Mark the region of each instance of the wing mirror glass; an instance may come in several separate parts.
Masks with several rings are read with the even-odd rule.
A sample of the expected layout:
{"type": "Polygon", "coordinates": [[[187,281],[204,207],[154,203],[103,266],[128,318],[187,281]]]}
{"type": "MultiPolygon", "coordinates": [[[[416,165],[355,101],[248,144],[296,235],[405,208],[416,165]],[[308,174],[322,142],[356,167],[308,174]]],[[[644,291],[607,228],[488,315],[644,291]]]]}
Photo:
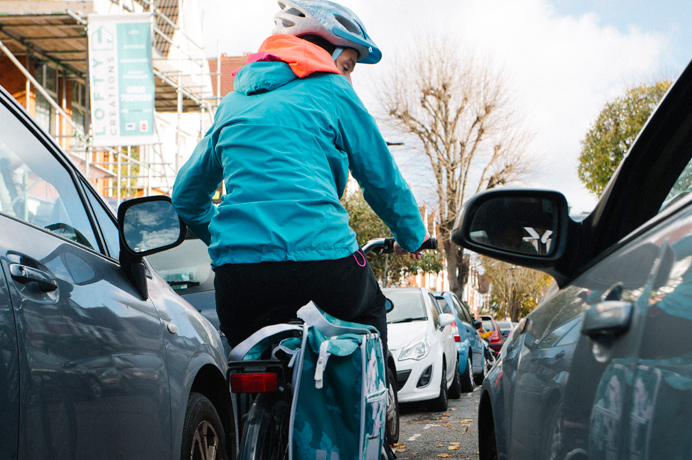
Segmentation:
{"type": "Polygon", "coordinates": [[[129,200],[121,204],[118,210],[118,221],[120,232],[121,245],[130,253],[140,257],[165,250],[176,246],[184,241],[185,231],[185,226],[179,218],[168,196],[153,196],[129,200]]]}
{"type": "Polygon", "coordinates": [[[479,194],[470,200],[460,214],[454,230],[453,239],[456,243],[474,250],[484,248],[507,255],[528,256],[545,259],[557,256],[566,225],[567,207],[565,197],[557,192],[530,190],[499,190],[479,194]]]}

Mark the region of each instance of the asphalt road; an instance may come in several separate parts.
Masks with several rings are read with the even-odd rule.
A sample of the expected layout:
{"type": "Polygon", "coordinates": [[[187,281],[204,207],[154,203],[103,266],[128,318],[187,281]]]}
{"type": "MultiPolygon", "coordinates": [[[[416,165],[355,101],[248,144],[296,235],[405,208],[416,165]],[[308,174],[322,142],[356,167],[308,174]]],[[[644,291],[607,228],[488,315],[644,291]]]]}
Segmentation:
{"type": "Polygon", "coordinates": [[[461,398],[456,400],[449,399],[449,410],[442,412],[435,412],[429,411],[424,403],[400,404],[400,434],[399,441],[393,448],[398,460],[436,460],[445,458],[467,460],[475,460],[479,459],[478,450],[478,439],[477,418],[479,398],[479,387],[475,387],[474,392],[462,394],[461,398]]]}

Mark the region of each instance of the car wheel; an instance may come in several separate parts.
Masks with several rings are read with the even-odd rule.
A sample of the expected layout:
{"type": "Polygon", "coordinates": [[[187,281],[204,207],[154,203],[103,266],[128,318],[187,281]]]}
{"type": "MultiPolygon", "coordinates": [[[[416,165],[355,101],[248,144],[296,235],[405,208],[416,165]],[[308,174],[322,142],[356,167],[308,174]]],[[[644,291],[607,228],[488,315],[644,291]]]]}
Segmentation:
{"type": "Polygon", "coordinates": [[[468,393],[473,391],[474,387],[472,372],[472,364],[470,358],[467,357],[467,363],[465,371],[460,377],[460,392],[468,393]]]}
{"type": "Polygon", "coordinates": [[[462,378],[459,371],[458,362],[454,367],[454,377],[452,381],[452,385],[450,387],[448,391],[448,397],[452,399],[457,399],[461,397],[462,391],[462,378]]]}
{"type": "Polygon", "coordinates": [[[399,442],[399,407],[398,396],[396,386],[396,378],[392,370],[388,368],[388,402],[386,414],[386,440],[389,445],[399,442]]]}
{"type": "Polygon", "coordinates": [[[189,397],[183,430],[181,453],[181,460],[227,460],[225,446],[225,433],[223,425],[211,401],[202,394],[192,392],[189,397]]]}
{"type": "Polygon", "coordinates": [[[545,432],[541,447],[542,457],[547,460],[553,460],[559,458],[560,450],[562,442],[562,431],[559,417],[561,405],[558,404],[550,410],[548,417],[548,422],[546,425],[547,430],[545,432]]]}
{"type": "Polygon", "coordinates": [[[485,356],[482,356],[481,366],[480,367],[481,371],[477,374],[474,374],[474,383],[477,385],[481,385],[484,379],[485,379],[487,363],[485,356]]]}
{"type": "Polygon", "coordinates": [[[498,460],[498,457],[494,424],[490,424],[487,428],[483,430],[479,427],[479,442],[479,460],[498,460]]]}
{"type": "Polygon", "coordinates": [[[446,411],[448,408],[448,398],[446,376],[446,370],[443,362],[442,367],[440,389],[440,393],[438,397],[431,401],[430,406],[431,411],[446,411]]]}

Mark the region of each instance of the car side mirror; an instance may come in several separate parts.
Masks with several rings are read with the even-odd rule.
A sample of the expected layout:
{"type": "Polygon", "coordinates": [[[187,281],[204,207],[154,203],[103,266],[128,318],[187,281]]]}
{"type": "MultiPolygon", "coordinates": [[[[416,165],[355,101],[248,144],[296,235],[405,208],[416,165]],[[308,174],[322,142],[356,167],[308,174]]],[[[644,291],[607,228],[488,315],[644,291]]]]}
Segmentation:
{"type": "Polygon", "coordinates": [[[390,298],[386,298],[385,301],[385,307],[386,313],[387,313],[391,312],[394,308],[394,305],[390,298]]]}
{"type": "Polygon", "coordinates": [[[471,250],[506,262],[535,267],[550,267],[561,258],[565,250],[569,219],[567,201],[562,193],[546,190],[524,189],[498,189],[477,194],[464,204],[457,218],[451,239],[457,244],[471,250]]]}
{"type": "Polygon", "coordinates": [[[472,323],[473,327],[478,330],[479,329],[481,328],[482,324],[482,322],[480,320],[474,319],[472,323]]]}
{"type": "Polygon", "coordinates": [[[186,227],[177,214],[169,197],[159,195],[147,197],[137,198],[123,202],[118,209],[118,226],[120,237],[120,263],[128,278],[135,286],[144,299],[148,299],[148,293],[146,279],[146,271],[142,257],[172,248],[182,243],[185,237],[186,227]]]}
{"type": "Polygon", "coordinates": [[[439,328],[442,329],[447,326],[452,324],[456,321],[453,315],[448,313],[443,313],[439,315],[438,320],[439,328]]]}

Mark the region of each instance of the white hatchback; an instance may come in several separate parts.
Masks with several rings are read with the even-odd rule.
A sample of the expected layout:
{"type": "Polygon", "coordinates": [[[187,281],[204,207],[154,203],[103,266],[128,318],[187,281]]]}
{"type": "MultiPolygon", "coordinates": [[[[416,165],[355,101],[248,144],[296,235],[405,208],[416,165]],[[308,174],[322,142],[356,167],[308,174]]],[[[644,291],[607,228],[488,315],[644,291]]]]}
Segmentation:
{"type": "Polygon", "coordinates": [[[448,397],[457,398],[461,396],[461,384],[457,361],[458,356],[452,332],[452,326],[455,321],[451,314],[443,313],[429,289],[417,288],[389,288],[383,289],[384,294],[393,302],[394,308],[387,314],[388,332],[388,346],[396,361],[398,397],[400,403],[423,401],[430,401],[430,409],[437,411],[448,410],[448,397]]]}

